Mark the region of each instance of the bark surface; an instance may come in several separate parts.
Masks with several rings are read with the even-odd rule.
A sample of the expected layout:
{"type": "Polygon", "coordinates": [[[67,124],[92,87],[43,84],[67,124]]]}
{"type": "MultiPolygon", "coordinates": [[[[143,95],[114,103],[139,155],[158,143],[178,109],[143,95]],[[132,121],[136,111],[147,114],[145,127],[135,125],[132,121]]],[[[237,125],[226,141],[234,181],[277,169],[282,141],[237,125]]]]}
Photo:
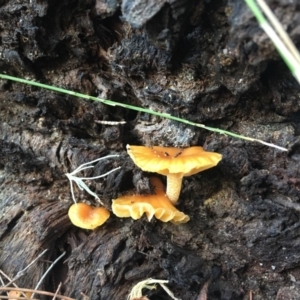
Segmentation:
{"type": "MultiPolygon", "coordinates": [[[[228,137],[147,114],[92,102],[24,85],[2,80],[0,87],[0,269],[12,278],[47,248],[47,253],[16,282],[20,287],[33,288],[49,266],[63,251],[66,255],[44,280],[41,289],[53,292],[62,281],[61,294],[81,300],[84,294],[92,300],[125,299],[133,285],[150,277],[169,280],[168,288],[181,300],[195,300],[205,296],[211,300],[223,299],[229,300],[246,299],[265,300],[300,299],[300,258],[299,254],[300,234],[299,164],[300,158],[300,88],[242,0],[215,1],[168,0],[98,0],[94,1],[62,0],[16,1],[0,0],[0,72],[53,85],[119,102],[148,108],[288,147],[289,152],[282,152],[262,145],[228,137]],[[126,144],[186,147],[192,145],[203,145],[207,150],[222,153],[223,159],[217,167],[184,179],[178,208],[190,216],[190,222],[178,226],[157,221],[120,219],[112,215],[106,224],[93,231],[78,229],[70,223],[67,213],[72,201],[69,184],[65,173],[73,171],[81,164],[109,154],[120,154],[119,158],[101,161],[93,168],[83,172],[84,176],[96,176],[121,165],[120,170],[102,179],[87,182],[88,186],[99,195],[106,208],[111,209],[111,200],[134,189],[143,194],[151,192],[148,179],[151,174],[140,172],[126,153],[126,144]],[[114,125],[99,124],[98,121],[126,121],[126,124],[114,125]]],[[[296,44],[300,43],[300,7],[297,1],[269,0],[269,4],[296,44]]],[[[171,298],[160,288],[144,292],[151,299],[166,300],[171,298]]],[[[99,205],[95,198],[75,188],[76,200],[99,205]]]]}

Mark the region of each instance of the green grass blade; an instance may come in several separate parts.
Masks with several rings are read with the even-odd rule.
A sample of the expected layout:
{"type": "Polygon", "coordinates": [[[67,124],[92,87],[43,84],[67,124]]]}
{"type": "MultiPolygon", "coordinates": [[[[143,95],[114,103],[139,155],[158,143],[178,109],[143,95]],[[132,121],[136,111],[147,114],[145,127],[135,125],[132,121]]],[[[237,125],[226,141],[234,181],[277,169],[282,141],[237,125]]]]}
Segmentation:
{"type": "Polygon", "coordinates": [[[44,84],[37,82],[15,77],[3,74],[0,73],[0,78],[26,84],[53,91],[85,99],[99,102],[107,105],[120,107],[150,114],[187,124],[193,126],[199,127],[210,131],[215,132],[226,135],[236,138],[242,139],[253,142],[257,142],[267,146],[275,148],[282,151],[288,151],[286,148],[270,143],[265,142],[259,139],[252,138],[244,136],[224,130],[216,128],[206,126],[203,124],[193,122],[177,117],[171,115],[166,113],[157,112],[150,109],[145,108],[126,104],[104,99],[99,98],[79,93],[61,88],[44,84]]]}
{"type": "Polygon", "coordinates": [[[256,18],[258,22],[261,27],[269,37],[271,40],[293,75],[300,84],[300,65],[295,57],[275,31],[271,26],[267,19],[266,19],[258,6],[255,1],[256,0],[244,0],[256,18]]]}

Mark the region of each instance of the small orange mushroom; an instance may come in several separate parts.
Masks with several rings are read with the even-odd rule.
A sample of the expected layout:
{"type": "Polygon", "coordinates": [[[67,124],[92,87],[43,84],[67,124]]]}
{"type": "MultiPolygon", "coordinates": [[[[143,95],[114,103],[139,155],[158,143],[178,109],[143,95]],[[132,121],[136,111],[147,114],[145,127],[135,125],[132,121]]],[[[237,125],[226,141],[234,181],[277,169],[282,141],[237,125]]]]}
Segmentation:
{"type": "Polygon", "coordinates": [[[85,229],[95,229],[95,228],[100,226],[106,222],[110,215],[110,212],[106,209],[102,207],[93,207],[85,203],[77,203],[72,205],[69,209],[68,214],[71,221],[75,226],[85,229]]]}
{"type": "Polygon", "coordinates": [[[167,189],[166,193],[169,199],[175,204],[177,203],[181,188],[183,176],[190,176],[210,168],[216,166],[222,158],[222,155],[217,153],[204,151],[202,147],[196,147],[198,146],[183,149],[171,147],[161,147],[155,146],[151,148],[142,146],[133,146],[127,145],[127,152],[137,166],[141,168],[143,171],[154,172],[167,176],[167,189]]]}
{"type": "Polygon", "coordinates": [[[157,178],[150,178],[150,183],[154,186],[155,190],[155,195],[138,195],[124,196],[112,201],[112,209],[113,213],[119,217],[131,217],[136,220],[142,217],[145,212],[149,222],[154,216],[158,219],[164,222],[168,222],[169,221],[175,224],[185,223],[189,221],[190,217],[177,210],[172,203],[165,194],[163,185],[161,181],[157,178]]]}
{"type": "Polygon", "coordinates": [[[26,299],[30,299],[30,298],[32,294],[31,292],[26,292],[24,293],[20,291],[9,291],[8,294],[8,298],[9,300],[26,299]]]}

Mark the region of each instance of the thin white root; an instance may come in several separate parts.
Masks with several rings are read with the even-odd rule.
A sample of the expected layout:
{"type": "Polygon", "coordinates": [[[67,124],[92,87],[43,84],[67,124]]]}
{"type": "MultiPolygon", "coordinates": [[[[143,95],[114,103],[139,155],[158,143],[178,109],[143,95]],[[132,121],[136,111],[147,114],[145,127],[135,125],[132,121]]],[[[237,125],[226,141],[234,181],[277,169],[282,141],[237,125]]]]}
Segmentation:
{"type": "Polygon", "coordinates": [[[65,174],[69,180],[70,184],[70,188],[73,201],[75,204],[77,203],[75,197],[74,193],[73,182],[75,182],[78,187],[81,191],[84,190],[92,196],[102,204],[103,204],[97,194],[91,191],[87,185],[82,181],[85,180],[93,180],[104,177],[115,171],[120,169],[122,167],[118,167],[113,169],[109,171],[104,174],[93,177],[77,177],[76,174],[80,172],[89,168],[93,168],[92,164],[101,160],[114,157],[118,157],[120,155],[107,155],[109,156],[102,157],[97,159],[90,162],[85,163],[81,165],[72,172],[71,173],[67,173],[65,174]]]}

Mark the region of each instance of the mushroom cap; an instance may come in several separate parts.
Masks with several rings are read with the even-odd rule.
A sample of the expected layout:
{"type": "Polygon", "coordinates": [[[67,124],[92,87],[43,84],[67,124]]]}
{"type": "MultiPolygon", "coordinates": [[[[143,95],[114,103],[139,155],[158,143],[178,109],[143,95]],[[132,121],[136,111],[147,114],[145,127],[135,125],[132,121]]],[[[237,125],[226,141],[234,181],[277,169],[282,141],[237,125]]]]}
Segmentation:
{"type": "Polygon", "coordinates": [[[30,298],[32,294],[31,292],[26,292],[22,293],[21,291],[9,291],[8,294],[8,299],[12,300],[23,299],[30,299],[30,298]],[[24,293],[26,296],[25,298],[23,295],[24,293]]]}
{"type": "Polygon", "coordinates": [[[183,149],[182,148],[168,147],[162,147],[156,146],[152,147],[136,146],[127,145],[127,150],[129,155],[137,166],[141,168],[143,171],[154,172],[167,176],[170,174],[177,174],[182,177],[192,175],[210,168],[216,166],[222,158],[222,155],[218,153],[204,151],[202,147],[197,146],[183,149]]]}
{"type": "Polygon", "coordinates": [[[168,222],[169,221],[175,224],[185,223],[189,221],[190,217],[177,210],[172,203],[165,194],[163,185],[161,181],[157,178],[150,178],[150,182],[155,188],[156,195],[138,195],[124,196],[119,198],[112,201],[112,209],[113,213],[119,217],[131,217],[136,220],[142,217],[145,212],[149,222],[154,216],[158,219],[164,222],[168,222]]]}
{"type": "Polygon", "coordinates": [[[78,204],[73,204],[69,209],[68,214],[71,221],[75,226],[85,229],[95,229],[95,228],[100,226],[106,222],[110,215],[110,212],[106,209],[102,207],[93,207],[85,203],[76,203],[78,204]]]}

